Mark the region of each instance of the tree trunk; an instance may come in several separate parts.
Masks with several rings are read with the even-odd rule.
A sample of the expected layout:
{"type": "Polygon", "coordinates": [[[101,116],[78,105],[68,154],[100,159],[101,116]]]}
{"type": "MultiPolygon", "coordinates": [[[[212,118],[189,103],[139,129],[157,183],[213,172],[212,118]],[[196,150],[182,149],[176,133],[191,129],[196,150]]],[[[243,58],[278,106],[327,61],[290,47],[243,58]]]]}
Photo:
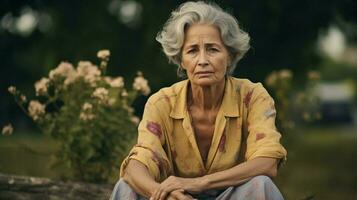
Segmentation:
{"type": "Polygon", "coordinates": [[[19,200],[108,200],[110,196],[113,185],[109,185],[74,182],[68,182],[56,181],[45,178],[40,178],[21,176],[14,176],[10,175],[0,174],[0,199],[19,200]]]}

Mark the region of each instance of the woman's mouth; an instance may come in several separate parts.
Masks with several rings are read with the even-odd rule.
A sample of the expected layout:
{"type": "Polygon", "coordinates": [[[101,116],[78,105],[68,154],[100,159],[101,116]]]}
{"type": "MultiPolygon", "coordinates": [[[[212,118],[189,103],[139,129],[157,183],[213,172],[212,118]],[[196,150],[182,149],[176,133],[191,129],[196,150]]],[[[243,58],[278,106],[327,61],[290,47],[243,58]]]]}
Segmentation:
{"type": "Polygon", "coordinates": [[[209,71],[203,71],[201,72],[196,72],[196,75],[203,76],[211,75],[213,72],[209,71]]]}

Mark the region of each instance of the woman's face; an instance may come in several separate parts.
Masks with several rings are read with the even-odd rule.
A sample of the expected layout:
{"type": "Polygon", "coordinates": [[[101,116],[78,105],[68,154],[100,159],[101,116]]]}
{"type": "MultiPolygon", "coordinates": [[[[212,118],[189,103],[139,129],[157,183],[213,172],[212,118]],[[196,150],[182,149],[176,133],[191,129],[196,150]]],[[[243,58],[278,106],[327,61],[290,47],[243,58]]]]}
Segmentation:
{"type": "Polygon", "coordinates": [[[226,73],[227,67],[230,63],[229,54],[222,41],[219,30],[215,26],[206,24],[193,24],[186,30],[185,35],[185,39],[182,50],[182,58],[181,65],[186,71],[188,77],[192,84],[195,84],[201,86],[209,86],[220,83],[222,80],[223,82],[226,73]]]}

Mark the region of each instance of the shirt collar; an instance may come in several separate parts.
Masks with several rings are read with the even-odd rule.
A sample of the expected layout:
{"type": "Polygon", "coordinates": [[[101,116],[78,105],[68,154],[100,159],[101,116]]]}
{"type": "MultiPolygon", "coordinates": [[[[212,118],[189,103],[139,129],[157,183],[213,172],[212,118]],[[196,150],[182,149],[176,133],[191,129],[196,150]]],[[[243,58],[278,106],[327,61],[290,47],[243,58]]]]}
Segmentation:
{"type": "MultiPolygon", "coordinates": [[[[222,102],[221,108],[223,112],[226,117],[239,117],[238,96],[238,88],[233,88],[235,87],[239,87],[239,85],[235,86],[233,82],[233,78],[229,76],[226,80],[224,96],[222,102]]],[[[180,119],[184,118],[187,111],[187,91],[189,83],[189,82],[190,81],[186,80],[180,83],[181,87],[178,87],[178,89],[176,92],[176,100],[172,110],[169,116],[176,119],[180,119]]]]}

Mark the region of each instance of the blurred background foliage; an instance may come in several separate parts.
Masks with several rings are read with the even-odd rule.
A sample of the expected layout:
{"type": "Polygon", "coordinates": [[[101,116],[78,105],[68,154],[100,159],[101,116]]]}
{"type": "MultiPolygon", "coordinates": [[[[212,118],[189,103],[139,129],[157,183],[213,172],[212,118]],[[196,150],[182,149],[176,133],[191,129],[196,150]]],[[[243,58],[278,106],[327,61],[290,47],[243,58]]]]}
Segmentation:
{"type": "MultiPolygon", "coordinates": [[[[154,38],[168,18],[171,11],[184,1],[164,0],[94,0],[88,1],[70,0],[54,1],[34,0],[30,1],[16,0],[1,0],[0,5],[0,114],[0,126],[12,121],[15,129],[19,130],[13,138],[0,137],[0,172],[57,177],[52,171],[33,172],[33,165],[30,171],[11,171],[16,168],[3,164],[12,161],[16,153],[6,151],[14,141],[28,143],[34,147],[48,149],[46,145],[40,146],[38,131],[17,106],[7,92],[8,85],[15,85],[30,97],[33,93],[33,84],[63,60],[76,63],[84,58],[94,61],[97,51],[101,49],[109,49],[112,54],[108,74],[115,76],[121,75],[130,83],[138,70],[142,71],[149,81],[153,92],[178,80],[175,66],[168,64],[159,44],[154,38]]],[[[307,72],[311,70],[319,70],[322,82],[345,82],[356,92],[357,68],[357,1],[351,0],[310,1],[306,0],[268,0],[264,1],[252,0],[224,0],[215,2],[236,16],[242,28],[250,34],[252,48],[238,66],[235,72],[235,76],[262,82],[273,71],[288,69],[293,75],[291,90],[298,90],[306,86],[307,72]]],[[[347,200],[357,195],[353,188],[357,187],[357,176],[343,171],[357,162],[352,157],[354,148],[347,146],[357,141],[356,134],[356,122],[345,125],[334,124],[332,128],[325,128],[332,125],[320,123],[316,129],[298,126],[291,130],[301,138],[289,148],[289,161],[283,170],[282,177],[278,181],[284,192],[291,199],[314,195],[322,199],[327,199],[341,195],[347,200]],[[346,145],[346,151],[340,151],[346,156],[340,156],[333,150],[346,145]],[[335,167],[330,169],[332,158],[335,167]],[[314,154],[319,160],[310,157],[314,154]],[[340,138],[348,135],[348,139],[340,138]],[[340,187],[335,186],[336,180],[340,187]]],[[[146,99],[142,98],[134,103],[137,114],[141,115],[143,105],[146,99]]],[[[356,99],[354,97],[352,111],[355,116],[356,99]]]]}
{"type": "MultiPolygon", "coordinates": [[[[153,1],[115,0],[83,2],[78,0],[66,1],[44,1],[38,0],[30,1],[2,0],[0,11],[1,21],[0,34],[1,80],[0,91],[5,92],[9,84],[15,84],[24,91],[31,90],[33,82],[53,68],[61,61],[65,60],[76,63],[82,58],[88,58],[94,60],[96,51],[105,48],[111,50],[112,54],[111,66],[109,74],[120,74],[131,79],[139,69],[150,79],[150,83],[155,91],[163,86],[169,85],[177,80],[174,66],[169,64],[154,38],[168,17],[170,12],[183,1],[153,1]],[[165,79],[161,77],[165,72],[165,79]]],[[[238,1],[228,0],[216,2],[237,17],[242,28],[250,34],[252,39],[252,48],[244,59],[240,62],[235,74],[240,77],[246,77],[256,81],[261,81],[270,71],[283,68],[291,69],[297,78],[310,69],[320,69],[323,62],[322,56],[316,51],[319,34],[328,32],[330,26],[334,24],[345,31],[349,44],[357,43],[355,22],[357,22],[356,1],[351,0],[317,1],[285,1],[281,0],[257,1],[238,1]]],[[[11,102],[8,95],[0,95],[1,113],[0,122],[6,121],[10,118],[19,117],[19,110],[11,102]]]]}

